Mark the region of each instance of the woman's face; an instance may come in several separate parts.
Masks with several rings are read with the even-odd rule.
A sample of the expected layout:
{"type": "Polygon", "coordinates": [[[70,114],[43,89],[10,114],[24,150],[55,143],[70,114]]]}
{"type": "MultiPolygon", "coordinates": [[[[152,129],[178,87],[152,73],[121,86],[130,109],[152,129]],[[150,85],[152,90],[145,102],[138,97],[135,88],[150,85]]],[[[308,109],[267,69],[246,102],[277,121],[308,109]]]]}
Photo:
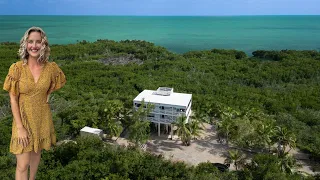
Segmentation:
{"type": "Polygon", "coordinates": [[[29,57],[36,58],[38,58],[40,56],[41,42],[42,41],[41,34],[38,32],[31,32],[29,35],[28,39],[27,40],[27,51],[29,55],[29,57]]]}

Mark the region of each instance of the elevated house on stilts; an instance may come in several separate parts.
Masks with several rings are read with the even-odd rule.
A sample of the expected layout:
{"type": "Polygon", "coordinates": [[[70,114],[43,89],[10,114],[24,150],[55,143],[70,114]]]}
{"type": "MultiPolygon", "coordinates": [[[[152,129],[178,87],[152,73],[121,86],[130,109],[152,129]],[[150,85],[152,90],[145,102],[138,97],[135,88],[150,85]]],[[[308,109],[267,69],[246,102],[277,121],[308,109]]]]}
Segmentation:
{"type": "Polygon", "coordinates": [[[136,110],[141,106],[143,101],[146,104],[152,104],[154,108],[148,115],[147,120],[151,121],[157,128],[159,137],[161,132],[161,127],[165,128],[166,132],[170,132],[170,136],[173,137],[173,128],[172,123],[174,123],[179,116],[186,116],[186,123],[188,122],[191,114],[192,94],[179,93],[173,92],[173,88],[163,87],[159,87],[156,91],[152,90],[145,90],[140,93],[133,101],[133,105],[136,110]]]}

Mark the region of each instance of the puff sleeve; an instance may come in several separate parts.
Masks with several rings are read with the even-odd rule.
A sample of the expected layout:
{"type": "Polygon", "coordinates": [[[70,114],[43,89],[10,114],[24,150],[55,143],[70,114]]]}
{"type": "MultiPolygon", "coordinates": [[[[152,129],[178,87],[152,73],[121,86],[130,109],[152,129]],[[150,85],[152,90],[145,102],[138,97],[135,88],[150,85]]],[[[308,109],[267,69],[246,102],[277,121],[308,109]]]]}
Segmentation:
{"type": "Polygon", "coordinates": [[[52,92],[61,88],[65,85],[66,81],[66,78],[63,72],[55,62],[53,62],[51,63],[52,67],[52,74],[51,81],[50,92],[52,92]]]}
{"type": "Polygon", "coordinates": [[[10,66],[8,74],[5,79],[3,87],[3,89],[16,96],[18,96],[20,94],[19,91],[19,85],[20,71],[16,63],[15,63],[10,66]]]}

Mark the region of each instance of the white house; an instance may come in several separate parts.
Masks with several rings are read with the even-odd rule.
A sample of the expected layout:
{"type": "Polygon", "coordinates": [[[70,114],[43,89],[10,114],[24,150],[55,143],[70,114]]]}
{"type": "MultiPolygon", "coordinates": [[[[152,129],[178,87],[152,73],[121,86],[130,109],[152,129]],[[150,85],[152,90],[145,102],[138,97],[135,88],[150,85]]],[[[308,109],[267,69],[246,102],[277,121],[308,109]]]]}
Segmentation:
{"type": "MultiPolygon", "coordinates": [[[[173,88],[163,87],[159,87],[156,91],[150,90],[145,90],[140,93],[133,101],[133,105],[136,109],[140,107],[143,100],[146,103],[154,105],[153,111],[148,115],[147,119],[152,122],[158,124],[158,133],[160,136],[160,125],[165,124],[167,129],[174,121],[180,116],[186,116],[186,124],[189,120],[189,117],[191,113],[192,94],[179,93],[173,92],[173,88]]],[[[172,126],[171,129],[172,131],[172,126]]]]}

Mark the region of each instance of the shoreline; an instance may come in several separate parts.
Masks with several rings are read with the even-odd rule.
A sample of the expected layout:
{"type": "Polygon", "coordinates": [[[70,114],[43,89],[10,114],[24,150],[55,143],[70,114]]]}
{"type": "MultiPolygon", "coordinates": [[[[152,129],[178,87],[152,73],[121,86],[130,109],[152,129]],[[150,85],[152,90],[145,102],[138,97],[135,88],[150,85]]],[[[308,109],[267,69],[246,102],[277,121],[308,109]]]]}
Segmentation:
{"type": "MultiPolygon", "coordinates": [[[[166,47],[159,45],[156,44],[156,43],[144,40],[128,39],[116,41],[117,40],[105,39],[98,39],[94,41],[80,40],[76,40],[76,42],[72,43],[66,43],[54,44],[50,44],[50,46],[62,46],[73,45],[78,44],[82,42],[91,43],[95,43],[99,41],[100,40],[113,41],[117,43],[119,43],[122,41],[143,41],[147,43],[151,43],[155,45],[156,46],[164,48],[171,53],[181,55],[191,52],[198,52],[214,50],[214,49],[218,50],[231,51],[235,51],[244,52],[249,58],[254,56],[253,55],[252,53],[256,51],[267,51],[272,52],[272,51],[276,52],[285,51],[311,51],[320,52],[320,48],[316,49],[258,49],[248,52],[238,49],[233,49],[219,48],[203,49],[195,50],[191,50],[183,52],[177,52],[173,51],[166,47]]],[[[5,43],[11,44],[15,44],[19,45],[19,42],[9,41],[2,41],[4,42],[0,42],[0,44],[7,44],[5,43]]]]}

